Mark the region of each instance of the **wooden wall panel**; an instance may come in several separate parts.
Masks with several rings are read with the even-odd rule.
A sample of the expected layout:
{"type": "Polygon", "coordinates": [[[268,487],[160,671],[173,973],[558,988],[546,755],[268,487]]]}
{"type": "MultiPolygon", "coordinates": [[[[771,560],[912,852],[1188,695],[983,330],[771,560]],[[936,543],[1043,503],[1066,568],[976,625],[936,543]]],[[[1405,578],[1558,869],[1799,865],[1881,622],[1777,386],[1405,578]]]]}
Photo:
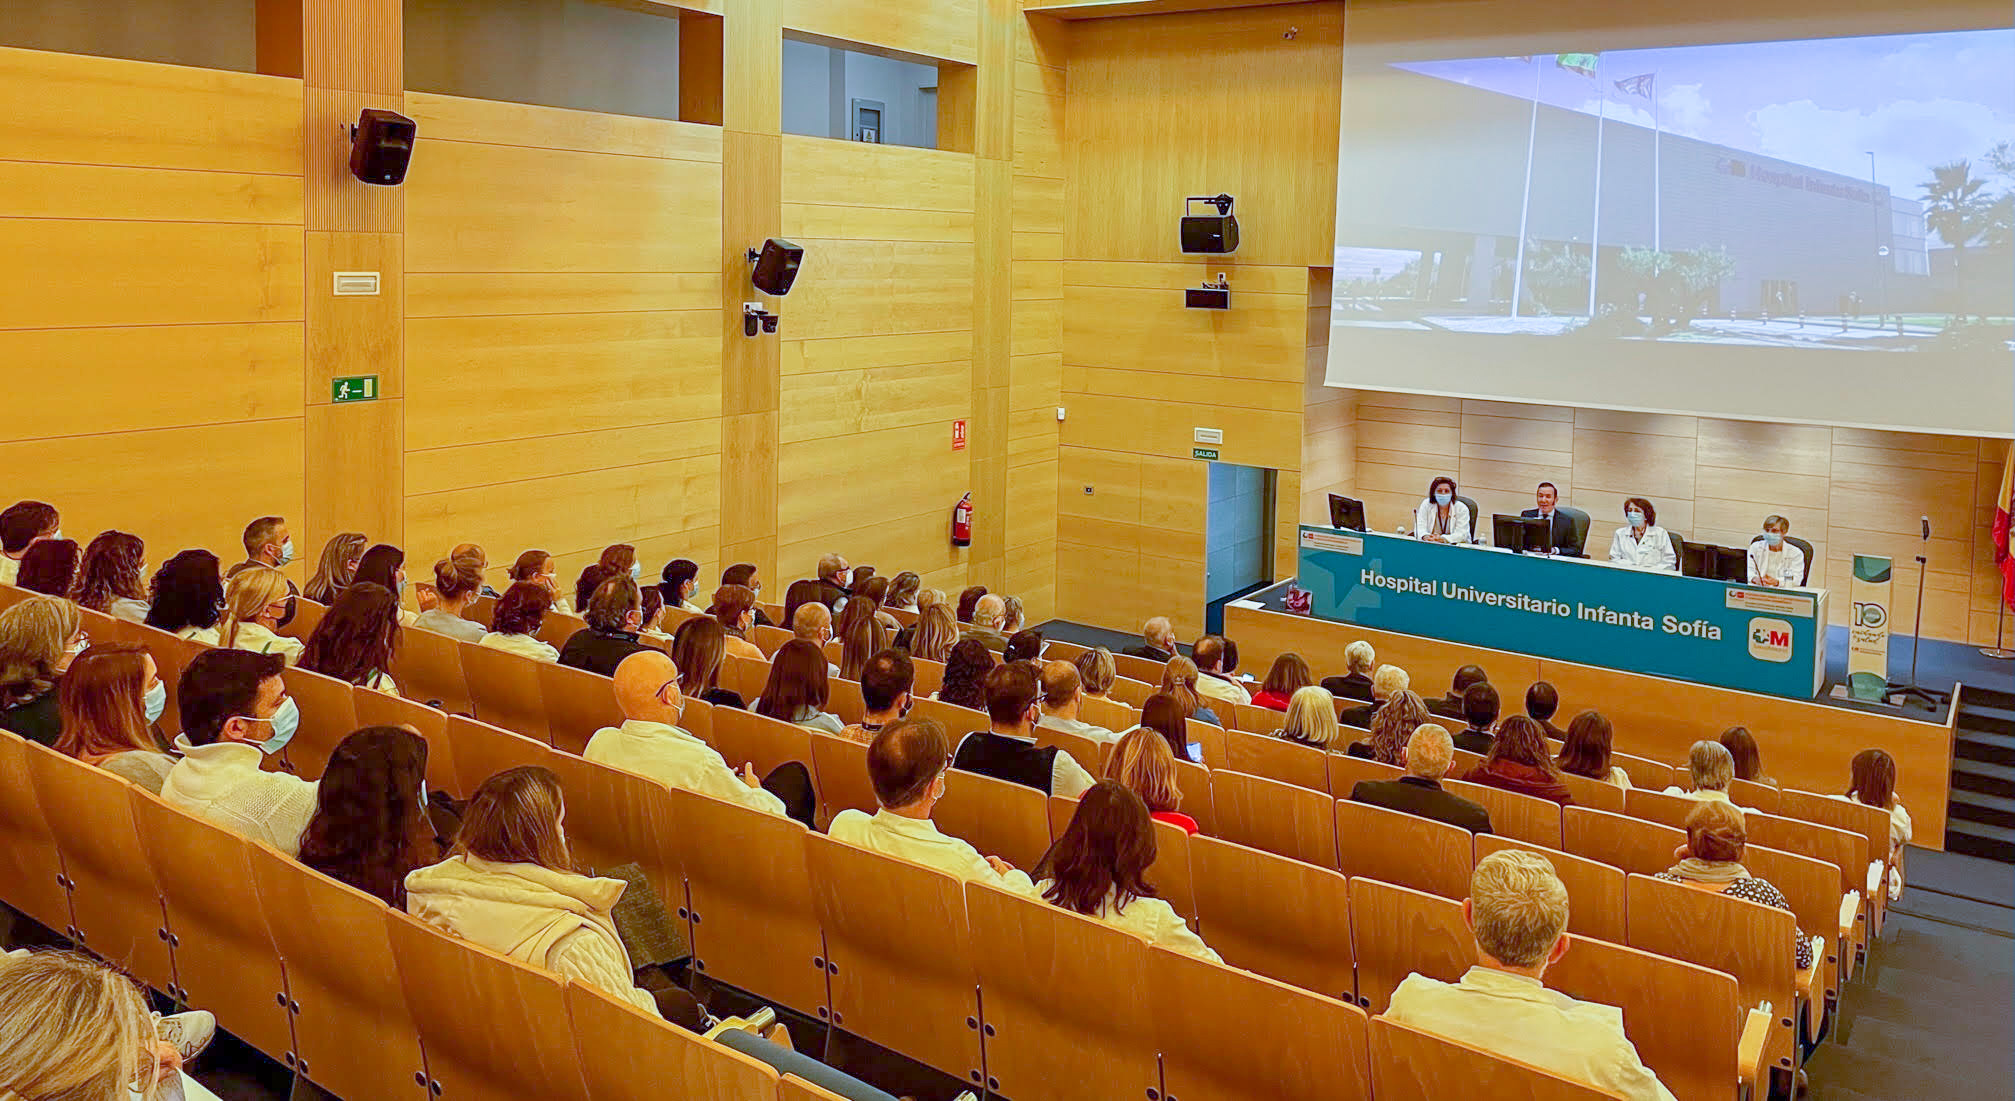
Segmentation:
{"type": "MultiPolygon", "coordinates": [[[[1794,534],[1815,544],[1812,584],[1834,589],[1832,621],[1845,624],[1850,606],[1845,593],[1853,553],[1885,554],[1895,559],[1891,622],[1907,633],[1916,611],[1917,553],[1926,553],[1925,635],[1982,644],[1992,641],[1999,581],[1985,539],[2006,441],[1502,403],[1324,388],[1328,394],[1347,394],[1356,412],[1354,441],[1309,435],[1307,463],[1352,464],[1372,525],[1385,529],[1409,519],[1434,475],[1452,474],[1486,514],[1531,508],[1533,488],[1543,479],[1557,483],[1564,502],[1592,513],[1591,551],[1604,556],[1627,495],[1646,496],[1658,507],[1660,523],[1692,540],[1744,547],[1771,513],[1788,518],[1794,534]],[[1919,516],[1930,516],[1934,535],[1927,545],[1919,539],[1919,516]]],[[[1308,523],[1326,522],[1326,505],[1309,491],[1301,513],[1308,523]]]]}
{"type": "Polygon", "coordinates": [[[6,162],[0,164],[0,253],[12,258],[0,276],[0,358],[11,370],[9,429],[0,440],[0,458],[11,472],[8,501],[32,497],[58,504],[67,534],[83,543],[109,527],[140,534],[154,563],[187,547],[207,547],[235,562],[244,521],[263,512],[300,520],[303,506],[303,267],[302,92],[295,80],[88,56],[0,48],[0,111],[10,118],[6,162]]]}
{"type": "Polygon", "coordinates": [[[926,58],[937,58],[970,64],[977,60],[978,31],[983,4],[976,0],[932,0],[928,2],[893,4],[880,0],[780,0],[782,25],[789,29],[836,40],[882,47],[926,58]]]}

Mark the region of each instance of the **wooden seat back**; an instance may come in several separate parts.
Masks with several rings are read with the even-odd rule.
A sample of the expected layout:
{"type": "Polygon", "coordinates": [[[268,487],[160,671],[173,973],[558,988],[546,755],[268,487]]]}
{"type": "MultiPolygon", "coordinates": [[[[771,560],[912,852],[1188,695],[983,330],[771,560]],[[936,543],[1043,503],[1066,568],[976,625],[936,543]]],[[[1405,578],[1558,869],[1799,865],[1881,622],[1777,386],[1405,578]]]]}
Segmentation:
{"type": "MultiPolygon", "coordinates": [[[[49,929],[61,932],[74,926],[70,895],[66,887],[61,854],[38,798],[29,765],[30,753],[47,751],[10,732],[0,730],[0,883],[5,883],[7,904],[49,929]]],[[[10,586],[0,586],[8,594],[26,593],[10,586]]]]}
{"type": "Polygon", "coordinates": [[[1291,742],[1270,734],[1258,734],[1229,729],[1225,732],[1227,749],[1227,768],[1232,771],[1268,778],[1330,795],[1327,753],[1318,747],[1291,742]]]}
{"type": "Polygon", "coordinates": [[[1517,1098],[1521,1101],[1592,1101],[1619,1096],[1586,1084],[1576,1082],[1517,1061],[1377,1017],[1369,1022],[1373,1094],[1381,1101],[1446,1101],[1450,1097],[1517,1098]]]}
{"type": "Polygon", "coordinates": [[[283,669],[282,678],[288,694],[296,700],[300,715],[296,734],[275,758],[282,767],[307,781],[319,779],[335,746],[359,727],[353,704],[354,687],[342,681],[292,666],[283,669]]]}
{"type": "Polygon", "coordinates": [[[1397,811],[1344,799],[1333,803],[1340,872],[1353,879],[1365,877],[1453,899],[1466,897],[1475,857],[1472,835],[1460,827],[1397,811]]]}
{"type": "Polygon", "coordinates": [[[1336,823],[1328,793],[1234,771],[1215,771],[1210,774],[1212,798],[1216,821],[1212,836],[1326,868],[1337,867],[1336,823]]]}
{"type": "MultiPolygon", "coordinates": [[[[295,1069],[339,1097],[425,1098],[427,1093],[414,1079],[425,1070],[417,1026],[408,1011],[389,937],[383,901],[310,870],[268,846],[252,844],[245,853],[259,914],[278,954],[268,962],[284,970],[294,1031],[295,1069]]],[[[242,1015],[219,1007],[218,1015],[235,1033],[242,1015]]],[[[260,1011],[286,1015],[268,994],[260,1011]]]]}
{"type": "Polygon", "coordinates": [[[773,658],[777,650],[797,636],[786,626],[779,627],[758,625],[750,629],[748,640],[756,645],[768,657],[773,658]]]}
{"type": "Polygon", "coordinates": [[[587,1101],[587,1093],[567,1016],[564,978],[446,934],[400,912],[388,910],[383,913],[408,1011],[420,1032],[431,1092],[438,1097],[494,1101],[539,1097],[558,1101],[587,1101]]]}
{"type": "Polygon", "coordinates": [[[1687,817],[1699,806],[1701,801],[1685,795],[1666,794],[1660,791],[1643,788],[1633,788],[1625,793],[1625,814],[1630,817],[1658,823],[1676,829],[1684,830],[1687,817]]]}
{"type": "Polygon", "coordinates": [[[664,841],[670,829],[667,788],[657,780],[567,754],[550,753],[545,762],[560,778],[566,814],[565,831],[575,862],[602,873],[620,864],[638,864],[668,913],[676,913],[687,905],[680,849],[664,841]]]}
{"type": "Polygon", "coordinates": [[[458,789],[452,754],[446,735],[448,714],[415,701],[360,687],[352,690],[353,710],[360,728],[375,726],[410,726],[428,742],[427,780],[430,789],[441,790],[465,798],[466,794],[458,789]]]}
{"type": "Polygon", "coordinates": [[[1393,992],[1408,975],[1416,973],[1445,982],[1455,982],[1477,959],[1474,938],[1463,919],[1460,902],[1367,878],[1349,881],[1352,939],[1357,968],[1358,1004],[1372,1015],[1385,1012],[1393,992]]]}
{"type": "MultiPolygon", "coordinates": [[[[1739,1003],[1745,1010],[1769,1002],[1774,1017],[1773,1040],[1765,1045],[1780,1060],[1790,1060],[1795,1013],[1795,918],[1790,912],[1679,883],[1633,874],[1628,878],[1626,911],[1630,946],[1732,975],[1739,986],[1739,1003]]],[[[1788,1069],[1790,1061],[1777,1064],[1788,1069]]]]}
{"type": "Polygon", "coordinates": [[[1095,777],[1103,776],[1105,762],[1110,752],[1110,743],[1102,742],[1088,736],[1039,725],[1033,731],[1035,742],[1038,746],[1055,746],[1075,760],[1085,771],[1095,777]]]}
{"type": "Polygon", "coordinates": [[[159,990],[168,990],[175,980],[162,897],[143,850],[129,797],[134,785],[111,773],[37,745],[29,745],[25,760],[37,802],[51,823],[60,823],[53,836],[70,889],[73,941],[159,990]]]}
{"type": "Polygon", "coordinates": [[[1488,811],[1492,828],[1495,833],[1545,847],[1559,849],[1562,838],[1562,806],[1555,802],[1482,784],[1445,780],[1441,783],[1444,790],[1482,805],[1488,811]]]}
{"type": "Polygon", "coordinates": [[[460,648],[466,644],[450,636],[418,628],[409,628],[400,631],[400,645],[394,656],[390,673],[403,695],[424,702],[438,700],[443,709],[455,713],[467,713],[471,707],[470,693],[460,661],[460,648]]]}
{"type": "Polygon", "coordinates": [[[768,662],[731,654],[725,657],[718,679],[719,687],[735,692],[749,705],[753,706],[760,697],[766,685],[770,667],[768,662]]]}
{"type": "Polygon", "coordinates": [[[1286,712],[1271,708],[1249,704],[1239,704],[1232,707],[1233,715],[1220,716],[1232,721],[1236,729],[1255,734],[1267,735],[1283,729],[1286,722],[1286,712]]]}
{"type": "Polygon", "coordinates": [[[923,699],[938,691],[942,685],[945,669],[943,662],[913,658],[912,663],[914,674],[914,680],[911,692],[914,699],[923,699]]]}
{"type": "Polygon", "coordinates": [[[130,787],[124,793],[139,829],[146,864],[151,867],[173,937],[176,978],[180,999],[215,1013],[240,1038],[276,1060],[295,1050],[292,1004],[300,999],[289,989],[280,952],[266,923],[251,866],[252,843],[223,827],[189,815],[141,789],[130,787]],[[277,1001],[284,992],[290,1001],[277,1001]]]}
{"type": "Polygon", "coordinates": [[[551,742],[546,709],[533,659],[492,647],[461,643],[460,661],[468,683],[474,716],[486,723],[546,742],[551,742]]]}
{"type": "Polygon", "coordinates": [[[1116,677],[1108,693],[1109,698],[1136,709],[1143,707],[1146,701],[1159,691],[1159,675],[1151,682],[1130,678],[1123,673],[1116,677]]]}
{"type": "Polygon", "coordinates": [[[599,1101],[660,1101],[673,1097],[695,1101],[730,1101],[778,1097],[778,1072],[764,1063],[674,1025],[611,994],[579,982],[569,982],[563,994],[570,1021],[572,1043],[589,1095],[599,1101]]]}
{"type": "MultiPolygon", "coordinates": [[[[812,746],[813,731],[805,727],[758,715],[750,711],[729,708],[715,712],[709,741],[731,770],[739,772],[745,763],[752,765],[757,776],[762,778],[783,763],[793,761],[803,764],[809,769],[815,769],[812,746]]],[[[813,776],[815,789],[818,774],[814,770],[813,776]]]]}
{"type": "Polygon", "coordinates": [[[447,736],[456,782],[450,790],[465,793],[463,797],[470,799],[485,780],[502,771],[524,765],[534,765],[551,768],[555,753],[547,744],[462,716],[451,716],[448,721],[447,736]]]}
{"type": "Polygon", "coordinates": [[[968,733],[989,729],[989,719],[985,712],[930,699],[916,698],[913,702],[911,716],[934,719],[943,726],[954,752],[961,739],[968,733]]]}
{"type": "Polygon", "coordinates": [[[805,839],[815,910],[825,933],[833,1025],[968,1082],[982,1072],[979,992],[967,922],[963,883],[951,875],[813,834],[805,839]]]}
{"type": "Polygon", "coordinates": [[[933,818],[940,832],[963,839],[983,855],[997,856],[1020,869],[1033,870],[1051,845],[1047,795],[1040,790],[956,769],[947,772],[945,796],[934,807],[933,818]]]}
{"type": "Polygon", "coordinates": [[[305,642],[312,634],[328,611],[327,606],[297,594],[293,600],[295,612],[293,617],[285,626],[278,629],[275,633],[305,642]]]}
{"type": "Polygon", "coordinates": [[[1623,768],[1630,778],[1633,789],[1648,789],[1660,791],[1678,782],[1684,771],[1658,761],[1616,752],[1611,755],[1612,766],[1623,768]]]}
{"type": "Polygon", "coordinates": [[[1737,982],[1727,974],[1615,942],[1575,935],[1565,956],[1546,970],[1545,985],[1577,999],[1621,1008],[1625,1032],[1641,1059],[1679,1101],[1726,1101],[1737,1075],[1740,1020],[1737,982]]]}
{"type": "Polygon", "coordinates": [[[1745,814],[1745,829],[1749,844],[1797,854],[1826,862],[1839,869],[1843,890],[1865,891],[1865,870],[1870,862],[1867,836],[1861,833],[1829,827],[1813,822],[1755,811],[1745,814]]]}
{"type": "Polygon", "coordinates": [[[592,672],[556,664],[532,662],[545,712],[549,742],[556,750],[579,754],[596,731],[603,728],[620,726],[625,720],[615,698],[612,679],[592,672]]]}
{"type": "Polygon", "coordinates": [[[1244,846],[1200,835],[1188,839],[1187,847],[1198,921],[1226,962],[1314,992],[1355,1003],[1355,967],[1350,921],[1348,881],[1338,872],[1244,846]]]}
{"type": "Polygon", "coordinates": [[[1117,677],[1130,679],[1145,684],[1159,685],[1167,663],[1112,650],[1111,654],[1117,677]]]}
{"type": "Polygon", "coordinates": [[[855,809],[871,815],[880,809],[867,768],[867,744],[814,730],[810,736],[811,767],[818,780],[818,799],[817,822],[826,827],[842,810],[855,809]]]}
{"type": "Polygon", "coordinates": [[[1627,873],[1649,875],[1664,871],[1678,861],[1674,851],[1687,841],[1684,831],[1641,819],[1578,807],[1567,807],[1563,812],[1564,851],[1619,868],[1627,873]]]}
{"type": "Polygon", "coordinates": [[[1782,792],[1773,784],[1737,779],[1731,782],[1729,790],[1731,798],[1737,805],[1773,814],[1778,813],[1782,802],[1782,792]]]}
{"type": "Polygon", "coordinates": [[[1561,782],[1567,786],[1573,798],[1573,805],[1619,814],[1625,813],[1625,789],[1605,781],[1563,772],[1560,776],[1561,782]]]}
{"type": "Polygon", "coordinates": [[[1073,1095],[1103,1098],[1141,1097],[1159,1091],[1158,1049],[1148,997],[1147,944],[1130,934],[1032,898],[984,884],[967,884],[966,901],[971,943],[985,1012],[987,1088],[991,1093],[1011,1097],[1042,1097],[1067,1082],[1073,1095]]]}
{"type": "Polygon", "coordinates": [[[1163,1095],[1174,1098],[1215,1098],[1227,1101],[1272,1101],[1283,1098],[1366,1101],[1370,1094],[1367,1016],[1353,1004],[1251,973],[1161,949],[1151,949],[1148,962],[1149,997],[1162,1064],[1163,1095]],[[1294,1022],[1292,1027],[1224,1027],[1226,1019],[1256,1022],[1269,1019],[1294,1022]],[[1216,1012],[1197,1013],[1199,1006],[1211,1006],[1216,1012]]]}
{"type": "Polygon", "coordinates": [[[671,790],[667,804],[669,827],[661,836],[685,871],[696,970],[743,990],[761,991],[766,1000],[815,1016],[828,1007],[823,935],[813,905],[805,854],[805,827],[791,820],[681,790],[671,790]]]}
{"type": "Polygon", "coordinates": [[[1112,699],[1082,696],[1080,700],[1080,720],[1114,731],[1118,735],[1140,724],[1140,708],[1112,699]]]}
{"type": "Polygon", "coordinates": [[[1367,781],[1393,781],[1405,775],[1405,769],[1364,758],[1354,757],[1340,751],[1327,754],[1325,760],[1328,777],[1328,789],[1336,799],[1349,799],[1357,783],[1367,781]]]}
{"type": "Polygon", "coordinates": [[[579,615],[556,611],[548,611],[543,618],[539,629],[536,633],[537,638],[558,650],[564,649],[566,642],[575,634],[587,628],[586,620],[579,615]]]}
{"type": "Polygon", "coordinates": [[[1618,944],[1625,943],[1627,935],[1625,916],[1626,894],[1626,874],[1621,869],[1559,850],[1497,835],[1479,834],[1475,838],[1478,861],[1494,852],[1511,849],[1533,852],[1546,858],[1566,887],[1571,903],[1568,932],[1618,944]]]}

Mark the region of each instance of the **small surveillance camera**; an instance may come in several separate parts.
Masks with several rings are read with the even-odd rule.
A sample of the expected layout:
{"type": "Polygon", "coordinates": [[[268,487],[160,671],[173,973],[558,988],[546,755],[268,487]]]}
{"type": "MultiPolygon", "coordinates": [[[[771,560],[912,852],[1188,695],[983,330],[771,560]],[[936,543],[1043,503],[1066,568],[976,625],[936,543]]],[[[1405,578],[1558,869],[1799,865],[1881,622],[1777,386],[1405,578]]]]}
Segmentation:
{"type": "Polygon", "coordinates": [[[743,315],[744,319],[744,331],[746,336],[751,337],[757,336],[760,330],[763,311],[759,303],[745,303],[743,315]]]}
{"type": "Polygon", "coordinates": [[[763,333],[772,334],[779,332],[780,317],[773,313],[764,312],[761,316],[761,325],[763,333]]]}

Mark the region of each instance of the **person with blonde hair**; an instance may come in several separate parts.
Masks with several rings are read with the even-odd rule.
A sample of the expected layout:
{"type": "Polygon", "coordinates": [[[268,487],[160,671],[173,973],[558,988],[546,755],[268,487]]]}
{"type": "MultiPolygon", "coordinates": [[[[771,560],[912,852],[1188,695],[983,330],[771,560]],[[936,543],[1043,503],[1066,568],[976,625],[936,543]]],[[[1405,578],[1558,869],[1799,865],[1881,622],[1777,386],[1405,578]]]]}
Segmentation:
{"type": "Polygon", "coordinates": [[[1690,788],[1676,785],[1666,788],[1664,794],[1680,796],[1704,802],[1732,803],[1728,791],[1734,779],[1734,760],[1728,750],[1717,741],[1699,740],[1690,747],[1688,763],[1690,788]]]}
{"type": "Polygon", "coordinates": [[[1335,750],[1340,737],[1340,728],[1336,718],[1334,697],[1325,689],[1313,684],[1297,689],[1288,701],[1284,723],[1276,735],[1285,740],[1318,748],[1327,752],[1335,750]]]}
{"type": "Polygon", "coordinates": [[[1189,835],[1197,834],[1199,827],[1195,819],[1179,810],[1182,797],[1176,760],[1166,737],[1150,727],[1136,727],[1119,739],[1108,763],[1105,779],[1119,782],[1139,796],[1148,807],[1152,819],[1180,827],[1189,835]]]}
{"type": "MultiPolygon", "coordinates": [[[[1345,725],[1359,729],[1369,729],[1373,718],[1380,707],[1397,693],[1410,690],[1410,677],[1405,669],[1387,664],[1378,666],[1373,674],[1369,700],[1347,709],[1339,715],[1339,721],[1345,725]]],[[[1423,700],[1422,708],[1433,711],[1423,700]]]]}
{"type": "Polygon", "coordinates": [[[1080,654],[1073,663],[1080,679],[1080,688],[1083,695],[1094,698],[1103,699],[1107,698],[1117,676],[1115,665],[1111,652],[1103,647],[1093,647],[1080,654]]]}
{"type": "Polygon", "coordinates": [[[151,655],[142,645],[128,643],[95,643],[80,654],[63,677],[59,693],[63,732],[54,745],[57,752],[111,772],[157,795],[174,762],[152,729],[165,709],[166,689],[151,655]]]}
{"type": "Polygon", "coordinates": [[[472,554],[441,559],[434,566],[434,588],[439,600],[433,607],[419,613],[412,626],[449,636],[463,642],[479,643],[487,632],[482,624],[466,618],[467,611],[483,594],[483,565],[472,554]]]}
{"type": "Polygon", "coordinates": [[[495,774],[483,782],[467,806],[455,844],[445,861],[411,871],[405,878],[406,911],[427,924],[488,949],[592,986],[647,1011],[661,1012],[659,999],[635,985],[631,961],[613,919],[613,909],[628,885],[622,879],[594,878],[579,873],[563,829],[564,803],[559,777],[541,766],[520,766],[495,774]]]}
{"type": "Polygon", "coordinates": [[[1476,941],[1476,963],[1455,984],[1410,974],[1394,991],[1384,1017],[1390,1021],[1501,1055],[1631,1101],[1673,1101],[1673,1096],[1643,1063],[1624,1030],[1622,1011],[1612,1006],[1580,1001],[1545,987],[1542,976],[1568,952],[1569,894],[1551,865],[1541,854],[1505,849],[1477,861],[1461,912],[1476,941]]]}
{"type": "Polygon", "coordinates": [[[315,571],[301,594],[323,605],[329,605],[353,580],[364,553],[370,544],[368,537],[361,532],[343,532],[329,538],[321,551],[315,571]]]}
{"type": "Polygon", "coordinates": [[[243,568],[231,578],[226,592],[224,613],[217,626],[219,647],[278,654],[290,667],[298,662],[305,648],[302,641],[276,634],[277,626],[287,618],[290,593],[288,580],[276,569],[254,565],[243,568]]]}
{"type": "Polygon", "coordinates": [[[961,639],[952,606],[941,599],[930,603],[921,609],[918,622],[912,630],[910,651],[914,659],[945,662],[951,650],[961,639]]]}
{"type": "Polygon", "coordinates": [[[0,613],[0,727],[46,746],[55,744],[62,730],[58,684],[73,660],[88,644],[77,607],[67,600],[40,594],[24,600],[0,613]]]}
{"type": "Polygon", "coordinates": [[[161,1040],[141,990],[131,979],[81,953],[48,950],[11,952],[0,958],[0,1097],[10,1101],[148,1101],[160,1095],[161,1079],[178,1072],[183,1058],[173,1045],[161,1040]]]}
{"type": "Polygon", "coordinates": [[[1172,697],[1184,712],[1184,717],[1213,725],[1222,725],[1214,711],[1204,705],[1199,690],[1200,674],[1196,665],[1190,658],[1178,655],[1166,661],[1160,692],[1172,697]]]}
{"type": "Polygon", "coordinates": [[[1413,730],[1423,723],[1429,722],[1432,717],[1424,701],[1408,689],[1400,688],[1372,715],[1369,738],[1351,744],[1347,751],[1351,756],[1370,759],[1386,764],[1397,765],[1402,761],[1404,747],[1413,730]]]}

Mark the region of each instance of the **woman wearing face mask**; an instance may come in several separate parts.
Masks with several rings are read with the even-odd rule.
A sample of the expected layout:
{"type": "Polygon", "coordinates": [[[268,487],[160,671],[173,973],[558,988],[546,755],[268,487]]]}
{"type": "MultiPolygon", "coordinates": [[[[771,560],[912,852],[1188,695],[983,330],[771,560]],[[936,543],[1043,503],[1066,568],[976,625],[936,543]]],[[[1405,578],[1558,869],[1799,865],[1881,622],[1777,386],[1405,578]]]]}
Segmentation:
{"type": "Polygon", "coordinates": [[[253,567],[242,571],[233,577],[226,592],[224,613],[217,626],[218,644],[223,647],[278,654],[291,666],[299,661],[303,648],[301,640],[277,635],[276,626],[284,617],[289,596],[285,577],[277,570],[265,567],[253,567]]]}
{"type": "Polygon", "coordinates": [[[1656,509],[1646,498],[1630,497],[1624,503],[1626,526],[1616,529],[1609,555],[1610,562],[1646,569],[1677,573],[1679,569],[1677,554],[1667,532],[1656,524],[1656,509]]]}
{"type": "Polygon", "coordinates": [[[543,585],[551,596],[550,611],[565,614],[572,614],[571,604],[560,592],[555,558],[549,553],[539,549],[533,549],[522,552],[508,572],[512,582],[531,582],[543,585]]]}
{"type": "Polygon", "coordinates": [[[145,625],[174,634],[181,638],[192,638],[212,646],[218,643],[217,627],[225,601],[219,570],[220,560],[208,550],[193,549],[180,552],[168,559],[153,576],[149,586],[150,600],[145,625]]]}
{"type": "Polygon", "coordinates": [[[166,688],[148,651],[134,643],[97,643],[78,656],[63,677],[59,692],[63,732],[53,748],[61,753],[113,773],[157,795],[174,759],[165,751],[152,729],[166,706],[166,688]]]}
{"type": "Polygon", "coordinates": [[[1762,536],[1749,543],[1748,558],[1748,584],[1772,587],[1798,587],[1804,584],[1805,559],[1802,549],[1786,540],[1790,521],[1781,515],[1771,515],[1764,520],[1762,536]]]}
{"type": "Polygon", "coordinates": [[[403,607],[403,601],[406,595],[407,574],[403,564],[405,556],[401,549],[387,544],[379,544],[366,551],[360,561],[353,583],[372,582],[390,590],[402,605],[397,613],[401,627],[416,626],[418,613],[403,607]]]}
{"type": "Polygon", "coordinates": [[[144,623],[149,611],[145,582],[144,543],[138,536],[118,531],[105,531],[93,539],[82,556],[73,598],[80,606],[135,623],[144,623]]]}
{"type": "Polygon", "coordinates": [[[337,595],[352,582],[361,563],[361,558],[369,545],[367,536],[362,533],[348,532],[331,537],[325,544],[318,561],[317,569],[303,590],[303,595],[325,606],[334,602],[337,595]]]}
{"type": "Polygon", "coordinates": [[[1458,490],[1454,480],[1445,476],[1433,478],[1428,495],[1418,508],[1416,514],[1415,535],[1422,540],[1454,544],[1466,544],[1471,541],[1472,519],[1467,506],[1457,499],[1458,490]]]}
{"type": "Polygon", "coordinates": [[[58,684],[73,660],[88,645],[75,604],[47,595],[28,598],[0,613],[0,727],[48,747],[56,744],[62,729],[58,684]]]}

